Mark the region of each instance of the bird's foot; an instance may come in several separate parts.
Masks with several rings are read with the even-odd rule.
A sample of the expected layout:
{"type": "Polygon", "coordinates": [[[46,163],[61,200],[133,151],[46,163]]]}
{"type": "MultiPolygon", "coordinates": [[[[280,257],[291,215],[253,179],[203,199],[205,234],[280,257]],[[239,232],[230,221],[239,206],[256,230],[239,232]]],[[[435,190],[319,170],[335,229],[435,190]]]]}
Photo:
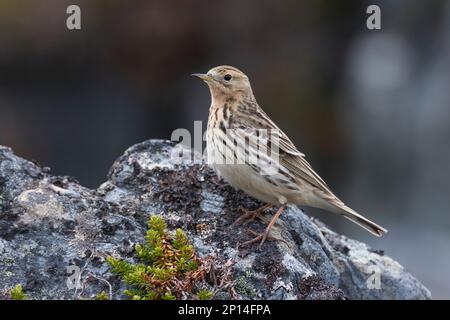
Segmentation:
{"type": "Polygon", "coordinates": [[[282,241],[287,244],[287,243],[284,239],[271,236],[270,231],[285,208],[283,205],[277,212],[269,224],[266,228],[263,233],[258,233],[250,229],[246,230],[250,233],[256,236],[256,237],[248,241],[247,241],[240,245],[238,243],[238,248],[242,246],[250,245],[251,244],[260,241],[259,246],[258,244],[258,249],[261,249],[262,246],[267,239],[271,239],[275,240],[282,241]]]}
{"type": "Polygon", "coordinates": [[[288,245],[288,243],[285,239],[277,237],[275,237],[270,234],[270,229],[269,231],[265,230],[264,232],[260,233],[257,232],[251,229],[247,229],[246,231],[252,235],[256,237],[252,239],[241,244],[238,244],[237,249],[241,247],[249,245],[256,242],[260,241],[259,245],[258,246],[258,250],[261,249],[262,245],[264,244],[266,240],[270,240],[281,241],[288,245]]]}
{"type": "Polygon", "coordinates": [[[246,246],[257,242],[260,241],[259,246],[258,244],[258,249],[261,249],[262,246],[266,240],[267,239],[273,240],[277,240],[277,239],[270,235],[270,230],[268,233],[266,229],[263,233],[258,233],[251,229],[249,229],[246,231],[256,237],[243,243],[239,246],[246,246]]]}
{"type": "Polygon", "coordinates": [[[267,204],[255,210],[248,210],[242,207],[239,207],[239,210],[244,213],[230,226],[234,227],[237,226],[241,224],[245,226],[246,225],[253,221],[263,212],[267,209],[271,207],[271,205],[267,204]]]}

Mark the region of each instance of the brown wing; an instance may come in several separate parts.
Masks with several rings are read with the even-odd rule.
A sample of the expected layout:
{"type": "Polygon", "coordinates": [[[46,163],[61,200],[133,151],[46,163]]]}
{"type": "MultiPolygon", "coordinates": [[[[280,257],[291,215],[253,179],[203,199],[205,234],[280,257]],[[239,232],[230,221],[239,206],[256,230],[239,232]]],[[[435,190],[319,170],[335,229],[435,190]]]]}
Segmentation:
{"type": "Polygon", "coordinates": [[[294,180],[308,183],[312,186],[318,189],[321,196],[325,198],[334,200],[341,203],[341,202],[333,193],[328,186],[323,180],[312,168],[305,158],[305,155],[299,151],[288,137],[268,116],[259,106],[258,108],[251,113],[240,115],[239,122],[241,125],[248,126],[252,128],[271,130],[271,133],[278,135],[278,145],[281,167],[286,168],[289,174],[294,180]]]}

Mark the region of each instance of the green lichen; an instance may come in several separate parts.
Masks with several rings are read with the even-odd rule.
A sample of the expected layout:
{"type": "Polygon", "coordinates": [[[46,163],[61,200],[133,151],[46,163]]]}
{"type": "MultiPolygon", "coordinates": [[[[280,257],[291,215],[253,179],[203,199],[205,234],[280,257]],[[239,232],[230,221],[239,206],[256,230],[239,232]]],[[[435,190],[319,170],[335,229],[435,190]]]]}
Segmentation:
{"type": "Polygon", "coordinates": [[[238,278],[235,284],[235,289],[237,293],[243,296],[251,298],[256,296],[256,291],[253,286],[248,280],[251,276],[251,275],[248,271],[246,274],[238,278]]]}
{"type": "Polygon", "coordinates": [[[23,291],[23,289],[22,285],[18,284],[10,291],[10,296],[12,300],[27,300],[27,296],[26,295],[23,291]]]}
{"type": "Polygon", "coordinates": [[[189,242],[185,234],[181,229],[177,229],[173,235],[169,233],[165,222],[160,216],[152,215],[148,222],[148,229],[145,238],[145,243],[135,245],[135,252],[141,263],[135,264],[108,256],[107,261],[111,268],[113,273],[120,277],[125,283],[129,285],[129,289],[123,292],[133,300],[153,300],[157,299],[170,300],[185,298],[207,299],[212,297],[212,293],[202,289],[195,295],[194,290],[195,284],[203,279],[207,271],[203,259],[198,258],[193,247],[189,242]]]}
{"type": "Polygon", "coordinates": [[[14,276],[14,273],[10,271],[5,271],[4,273],[5,277],[11,278],[10,277],[14,276]]]}

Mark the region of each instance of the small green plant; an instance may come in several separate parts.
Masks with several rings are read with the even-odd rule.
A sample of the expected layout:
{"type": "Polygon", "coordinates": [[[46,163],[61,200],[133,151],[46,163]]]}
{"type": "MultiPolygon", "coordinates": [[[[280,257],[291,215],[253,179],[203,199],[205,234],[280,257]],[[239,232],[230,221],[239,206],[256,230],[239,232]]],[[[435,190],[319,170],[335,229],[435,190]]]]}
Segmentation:
{"type": "Polygon", "coordinates": [[[27,300],[27,296],[26,295],[23,291],[23,289],[22,285],[18,284],[12,289],[11,290],[10,295],[12,300],[27,300]]]}
{"type": "Polygon", "coordinates": [[[150,300],[159,299],[170,300],[186,298],[211,299],[212,294],[209,290],[200,290],[196,295],[192,292],[196,283],[203,280],[205,275],[208,271],[209,267],[207,262],[197,257],[193,247],[189,242],[185,234],[181,229],[177,229],[172,236],[167,230],[165,221],[161,217],[154,215],[148,220],[148,229],[145,238],[145,243],[136,245],[135,252],[141,263],[134,264],[111,257],[106,258],[114,273],[131,287],[123,292],[133,300],[150,300]]]}
{"type": "Polygon", "coordinates": [[[95,296],[95,300],[109,300],[109,298],[108,294],[104,291],[103,291],[99,293],[95,296]]]}
{"type": "Polygon", "coordinates": [[[206,290],[202,289],[203,290],[200,290],[197,294],[198,299],[201,300],[207,300],[211,299],[213,294],[210,290],[206,290]]]}

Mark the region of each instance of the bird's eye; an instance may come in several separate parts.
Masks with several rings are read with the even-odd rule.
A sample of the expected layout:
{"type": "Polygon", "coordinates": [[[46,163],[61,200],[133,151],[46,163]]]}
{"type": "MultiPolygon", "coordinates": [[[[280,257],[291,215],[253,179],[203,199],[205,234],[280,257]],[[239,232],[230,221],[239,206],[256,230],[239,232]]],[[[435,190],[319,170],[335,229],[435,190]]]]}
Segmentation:
{"type": "Polygon", "coordinates": [[[230,74],[226,74],[224,77],[224,80],[229,81],[233,78],[232,77],[230,74]]]}

